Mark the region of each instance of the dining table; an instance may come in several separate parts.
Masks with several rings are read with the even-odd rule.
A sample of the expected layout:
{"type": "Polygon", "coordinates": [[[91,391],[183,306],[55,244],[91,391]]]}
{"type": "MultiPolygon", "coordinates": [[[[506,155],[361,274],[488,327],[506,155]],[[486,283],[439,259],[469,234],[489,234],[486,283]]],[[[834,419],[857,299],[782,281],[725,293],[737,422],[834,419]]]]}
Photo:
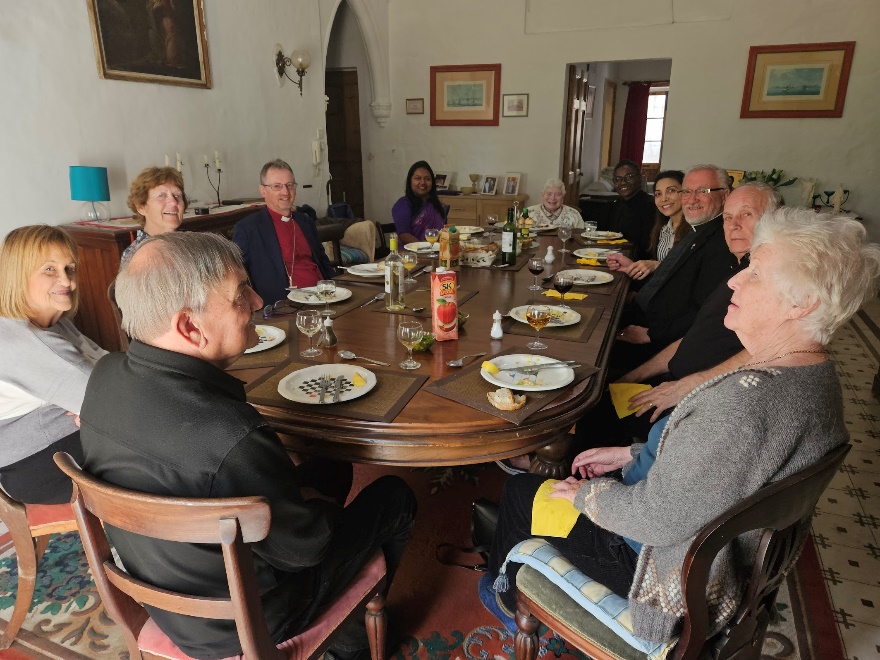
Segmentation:
{"type": "MultiPolygon", "coordinates": [[[[307,338],[295,329],[295,309],[282,302],[276,312],[256,313],[256,323],[269,323],[286,329],[285,346],[246,356],[229,371],[245,382],[249,400],[270,424],[290,452],[361,463],[428,467],[482,463],[532,453],[530,472],[561,479],[568,475],[574,425],[599,399],[605,383],[609,357],[629,287],[629,277],[601,266],[577,264],[573,253],[560,253],[561,243],[555,232],[535,237],[532,248],[523,252],[513,268],[461,266],[457,273],[459,311],[469,315],[456,340],[437,341],[429,350],[412,354],[421,366],[409,372],[398,367],[408,353],[396,335],[401,321],[418,320],[430,331],[430,274],[422,268],[438,265],[434,254],[421,254],[414,273],[416,283],[407,286],[406,302],[414,308],[427,304],[426,311],[387,312],[383,300],[373,300],[374,294],[385,290],[383,277],[360,277],[341,270],[336,284],[353,292],[350,299],[333,304],[333,327],[339,343],[311,359],[298,355],[307,345],[307,338]],[[539,354],[560,360],[575,360],[583,371],[570,385],[548,392],[525,392],[531,406],[524,418],[487,409],[486,391],[496,388],[478,377],[481,362],[503,354],[539,354]],[[527,349],[533,330],[528,326],[505,315],[501,340],[489,337],[495,311],[505,314],[516,307],[531,304],[558,305],[561,301],[543,295],[552,288],[551,274],[571,268],[611,274],[611,283],[576,285],[571,291],[588,294],[584,299],[563,301],[582,317],[578,325],[556,331],[551,325],[540,332],[546,350],[527,349]],[[345,363],[373,373],[379,386],[356,402],[319,405],[289,404],[277,394],[279,379],[307,366],[345,363]],[[543,291],[529,290],[534,281],[527,262],[530,257],[544,256],[552,245],[556,256],[539,278],[543,291]],[[345,361],[339,353],[343,350],[391,364],[387,368],[359,360],[345,361]],[[468,359],[461,368],[447,366],[447,361],[482,352],[485,356],[468,359]]],[[[568,247],[572,250],[596,245],[576,232],[568,247]]],[[[628,250],[629,245],[599,246],[628,250]]]]}

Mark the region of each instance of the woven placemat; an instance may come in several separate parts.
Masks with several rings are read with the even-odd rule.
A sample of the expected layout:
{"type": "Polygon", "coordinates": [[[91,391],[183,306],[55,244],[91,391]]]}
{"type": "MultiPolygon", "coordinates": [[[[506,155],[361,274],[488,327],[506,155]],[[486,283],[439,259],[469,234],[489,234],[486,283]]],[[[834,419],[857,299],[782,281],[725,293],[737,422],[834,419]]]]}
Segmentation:
{"type": "Polygon", "coordinates": [[[529,249],[519,255],[514,265],[510,266],[500,266],[500,254],[497,259],[497,263],[490,266],[491,269],[501,271],[518,271],[522,269],[534,255],[534,249],[529,249]]]}
{"type": "MultiPolygon", "coordinates": [[[[540,331],[540,338],[549,339],[584,342],[589,340],[602,315],[602,308],[596,307],[583,307],[576,310],[581,316],[581,320],[575,325],[555,327],[549,325],[540,331]]],[[[503,326],[504,333],[534,337],[534,329],[529,326],[510,317],[503,326]]]]}
{"type": "Polygon", "coordinates": [[[333,278],[335,282],[347,282],[359,284],[384,286],[384,277],[362,277],[342,270],[341,273],[333,278]]]}
{"type": "Polygon", "coordinates": [[[226,370],[232,370],[278,366],[286,362],[290,359],[292,348],[295,352],[298,347],[298,333],[293,320],[294,316],[286,319],[269,319],[255,318],[254,322],[261,325],[271,325],[284,330],[286,336],[282,343],[276,347],[255,353],[243,355],[226,370]]]}
{"type": "MultiPolygon", "coordinates": [[[[346,300],[335,304],[331,304],[329,308],[337,313],[333,318],[337,318],[357,308],[372,299],[380,291],[377,287],[370,285],[356,285],[352,282],[347,282],[345,287],[352,292],[352,296],[346,300]]],[[[310,306],[315,309],[323,310],[323,307],[315,306],[310,306]]]]}
{"type": "Polygon", "coordinates": [[[374,367],[369,368],[377,376],[377,385],[369,392],[360,398],[334,404],[303,404],[286,399],[278,391],[278,384],[284,377],[297,370],[313,366],[317,363],[297,359],[274,370],[250,384],[246,389],[248,403],[267,405],[300,412],[319,413],[368,421],[389,422],[393,420],[427,380],[429,376],[399,371],[381,370],[374,367]]]}
{"type": "MultiPolygon", "coordinates": [[[[598,369],[591,366],[585,366],[575,369],[575,380],[567,386],[556,390],[540,392],[527,392],[527,402],[522,408],[512,411],[499,410],[490,404],[487,397],[488,393],[497,390],[498,386],[489,383],[480,375],[481,363],[477,361],[453,375],[434,381],[425,387],[426,391],[498,417],[517,425],[519,425],[532,414],[545,407],[570,388],[596,373],[598,369]]],[[[530,353],[530,350],[523,346],[511,348],[492,357],[508,354],[530,353]]],[[[561,360],[565,358],[548,353],[546,356],[561,360]]]]}
{"type": "MultiPolygon", "coordinates": [[[[371,306],[372,311],[383,313],[399,314],[423,318],[431,318],[430,295],[430,291],[418,290],[406,294],[405,301],[406,305],[417,308],[424,307],[425,309],[420,312],[415,312],[408,308],[402,311],[389,311],[382,305],[371,306]]],[[[474,291],[459,290],[458,293],[457,305],[460,307],[465,302],[478,293],[474,291]]]]}

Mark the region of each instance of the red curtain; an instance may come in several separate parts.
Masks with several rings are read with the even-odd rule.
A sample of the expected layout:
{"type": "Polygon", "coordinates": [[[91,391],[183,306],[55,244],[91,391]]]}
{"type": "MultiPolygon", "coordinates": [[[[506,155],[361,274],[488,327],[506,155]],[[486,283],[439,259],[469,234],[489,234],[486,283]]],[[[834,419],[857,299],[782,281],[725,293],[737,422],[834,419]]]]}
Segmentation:
{"type": "Polygon", "coordinates": [[[650,85],[642,83],[630,83],[624,117],[620,154],[620,159],[630,159],[641,166],[643,158],[650,85]]]}

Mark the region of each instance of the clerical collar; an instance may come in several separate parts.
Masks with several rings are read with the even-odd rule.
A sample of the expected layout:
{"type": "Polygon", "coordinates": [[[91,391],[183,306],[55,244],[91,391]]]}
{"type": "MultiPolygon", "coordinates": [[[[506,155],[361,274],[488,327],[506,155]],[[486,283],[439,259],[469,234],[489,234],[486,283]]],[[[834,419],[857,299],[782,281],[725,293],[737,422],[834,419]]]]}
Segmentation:
{"type": "Polygon", "coordinates": [[[271,218],[277,221],[279,220],[285,223],[290,222],[292,215],[292,210],[290,216],[284,216],[278,213],[271,209],[267,206],[266,208],[269,213],[271,218]]]}

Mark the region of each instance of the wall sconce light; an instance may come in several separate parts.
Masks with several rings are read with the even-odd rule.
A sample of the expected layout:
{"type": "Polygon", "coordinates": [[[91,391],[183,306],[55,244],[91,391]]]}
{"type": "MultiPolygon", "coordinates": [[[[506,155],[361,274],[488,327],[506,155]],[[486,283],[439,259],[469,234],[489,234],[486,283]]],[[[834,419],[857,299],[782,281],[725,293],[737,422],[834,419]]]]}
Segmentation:
{"type": "Polygon", "coordinates": [[[280,45],[275,43],[273,55],[274,55],[274,64],[279,86],[282,86],[284,78],[291,80],[299,89],[302,97],[302,79],[311,63],[311,57],[307,50],[294,50],[290,57],[285,56],[280,45]],[[295,80],[287,74],[286,69],[291,66],[294,67],[299,80],[295,80]]]}

